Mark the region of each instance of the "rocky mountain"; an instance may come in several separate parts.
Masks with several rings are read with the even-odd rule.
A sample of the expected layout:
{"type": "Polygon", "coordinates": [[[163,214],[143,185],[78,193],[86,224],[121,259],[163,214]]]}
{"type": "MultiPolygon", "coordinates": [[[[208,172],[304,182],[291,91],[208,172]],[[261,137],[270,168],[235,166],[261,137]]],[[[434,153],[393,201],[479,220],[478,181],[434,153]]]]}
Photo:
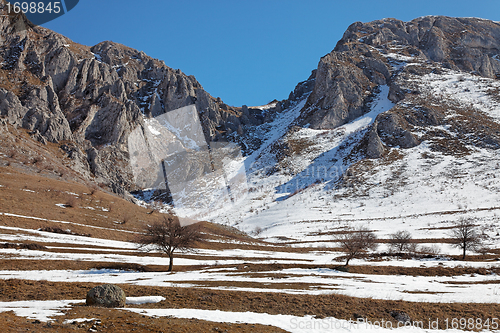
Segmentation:
{"type": "Polygon", "coordinates": [[[415,220],[415,234],[423,234],[421,220],[424,213],[430,229],[461,217],[473,218],[487,225],[496,223],[496,203],[499,198],[500,183],[496,179],[500,133],[500,23],[476,18],[457,18],[429,16],[407,22],[391,19],[352,24],[332,52],[322,57],[308,84],[308,88],[300,98],[283,101],[278,106],[288,104],[272,123],[256,126],[255,133],[264,138],[263,143],[248,160],[247,178],[250,185],[248,198],[231,210],[222,212],[216,217],[251,232],[258,229],[261,237],[291,241],[320,240],[328,236],[323,232],[334,223],[375,223],[370,228],[389,233],[387,219],[392,226],[415,220]]]}
{"type": "Polygon", "coordinates": [[[472,73],[488,78],[497,78],[500,74],[500,63],[497,59],[500,43],[500,25],[494,22],[475,18],[430,17],[417,18],[409,22],[404,22],[394,19],[387,19],[366,23],[356,22],[349,27],[332,52],[321,58],[316,73],[316,84],[303,113],[301,125],[310,124],[312,128],[323,129],[330,129],[346,123],[366,112],[366,105],[373,93],[375,87],[388,84],[391,88],[390,99],[395,102],[404,98],[404,91],[396,84],[397,68],[393,68],[384,55],[394,53],[397,46],[401,49],[396,53],[422,58],[428,63],[444,68],[472,73]]]}
{"type": "MultiPolygon", "coordinates": [[[[148,57],[145,53],[108,41],[89,47],[75,43],[63,36],[47,29],[31,25],[23,15],[12,15],[0,16],[0,102],[0,112],[5,121],[11,125],[28,129],[33,137],[42,142],[64,143],[64,149],[73,162],[73,167],[88,179],[93,179],[120,194],[135,189],[132,172],[129,165],[128,136],[137,127],[143,128],[145,120],[188,105],[195,105],[200,114],[204,134],[207,141],[218,141],[228,133],[242,131],[242,124],[255,124],[262,122],[251,114],[229,106],[208,94],[194,77],[168,67],[161,61],[148,57]]],[[[5,9],[5,0],[0,2],[0,10],[5,9]]]]}

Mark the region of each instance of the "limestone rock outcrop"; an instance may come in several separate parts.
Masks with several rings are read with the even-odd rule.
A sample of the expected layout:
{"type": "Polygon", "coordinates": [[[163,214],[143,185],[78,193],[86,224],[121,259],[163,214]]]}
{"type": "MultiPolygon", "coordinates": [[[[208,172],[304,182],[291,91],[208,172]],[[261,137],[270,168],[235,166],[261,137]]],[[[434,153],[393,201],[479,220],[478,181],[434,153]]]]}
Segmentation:
{"type": "MultiPolygon", "coordinates": [[[[436,62],[444,68],[459,70],[480,75],[487,78],[500,78],[500,24],[492,21],[475,18],[455,18],[440,16],[426,16],[406,22],[394,19],[384,19],[367,23],[357,22],[350,26],[332,52],[321,58],[316,71],[315,86],[303,110],[299,125],[306,125],[316,129],[331,129],[344,124],[366,112],[370,97],[376,87],[382,85],[390,85],[390,101],[397,102],[404,98],[405,93],[393,80],[395,73],[394,69],[383,55],[391,49],[400,48],[409,56],[419,56],[431,63],[436,62]]],[[[404,70],[420,71],[425,69],[408,68],[404,70]]]]}

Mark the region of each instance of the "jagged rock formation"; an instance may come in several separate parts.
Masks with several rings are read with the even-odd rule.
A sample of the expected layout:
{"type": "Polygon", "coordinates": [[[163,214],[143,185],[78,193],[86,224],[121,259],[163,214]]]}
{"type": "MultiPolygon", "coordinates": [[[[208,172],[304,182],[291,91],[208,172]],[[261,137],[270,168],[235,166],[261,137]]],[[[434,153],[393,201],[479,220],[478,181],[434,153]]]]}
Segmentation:
{"type": "MultiPolygon", "coordinates": [[[[77,44],[67,38],[49,30],[31,25],[22,14],[0,17],[0,114],[12,125],[30,130],[36,140],[54,142],[70,142],[64,149],[75,165],[86,177],[109,186],[116,192],[123,193],[134,188],[129,162],[127,143],[128,136],[136,127],[144,127],[144,119],[158,116],[172,110],[192,104],[196,105],[207,141],[219,141],[226,133],[243,132],[240,120],[242,112],[209,95],[194,77],[168,67],[161,61],[148,57],[145,53],[109,41],[90,47],[77,44]]],[[[0,8],[5,7],[5,1],[0,0],[0,8]]]]}
{"type": "Polygon", "coordinates": [[[500,62],[496,58],[500,52],[500,24],[491,21],[474,18],[423,17],[407,22],[394,19],[387,19],[366,23],[356,22],[349,27],[333,51],[320,60],[316,74],[315,86],[303,111],[301,125],[310,124],[311,128],[324,129],[331,129],[348,122],[367,111],[367,105],[374,88],[379,85],[387,85],[391,86],[390,97],[392,101],[397,102],[403,98],[405,93],[396,83],[394,69],[383,55],[392,47],[400,47],[405,55],[421,57],[430,63],[438,63],[445,68],[460,70],[490,78],[496,78],[500,73],[500,62]]]}
{"type": "MultiPolygon", "coordinates": [[[[419,90],[412,90],[407,80],[412,75],[424,75],[433,72],[438,74],[442,68],[466,72],[488,78],[500,78],[500,23],[474,18],[457,18],[428,16],[405,22],[394,19],[385,19],[366,23],[356,22],[349,27],[332,52],[321,58],[315,73],[314,87],[296,124],[317,129],[332,129],[347,123],[367,112],[374,94],[380,85],[388,85],[390,89],[388,98],[396,104],[407,97],[411,100],[419,94],[419,90]],[[396,58],[401,59],[410,57],[417,58],[426,65],[410,66],[398,66],[391,61],[390,54],[397,54],[396,58]]],[[[428,119],[409,119],[404,112],[379,115],[364,141],[366,156],[372,158],[382,157],[387,147],[411,148],[421,143],[410,130],[415,126],[434,126],[438,124],[438,118],[431,107],[428,119]]]]}
{"type": "Polygon", "coordinates": [[[278,112],[289,107],[295,102],[299,101],[312,92],[315,86],[316,80],[317,70],[313,70],[309,78],[305,81],[299,82],[289,96],[288,99],[278,104],[278,112]]]}

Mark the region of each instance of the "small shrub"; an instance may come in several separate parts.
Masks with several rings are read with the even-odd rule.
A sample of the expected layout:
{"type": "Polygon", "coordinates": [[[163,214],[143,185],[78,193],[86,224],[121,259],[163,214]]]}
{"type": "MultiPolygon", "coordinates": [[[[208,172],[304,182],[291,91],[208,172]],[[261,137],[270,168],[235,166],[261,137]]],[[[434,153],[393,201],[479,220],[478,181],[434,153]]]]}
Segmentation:
{"type": "Polygon", "coordinates": [[[412,242],[408,244],[408,250],[407,248],[408,254],[413,256],[417,254],[419,251],[420,250],[419,247],[417,243],[412,242]]]}
{"type": "Polygon", "coordinates": [[[123,214],[120,220],[119,224],[125,224],[131,220],[131,218],[130,214],[126,213],[124,214],[123,214]]]}
{"type": "Polygon", "coordinates": [[[441,251],[440,247],[434,244],[435,245],[427,246],[421,246],[419,252],[424,254],[433,255],[438,255],[442,252],[441,251]]]}
{"type": "Polygon", "coordinates": [[[44,158],[38,155],[34,157],[32,161],[33,164],[39,164],[44,161],[44,158]]]}
{"type": "Polygon", "coordinates": [[[412,234],[407,231],[403,231],[403,230],[389,235],[390,237],[390,248],[391,252],[401,253],[399,254],[408,253],[408,249],[412,239],[412,234]]]}
{"type": "Polygon", "coordinates": [[[484,246],[484,245],[480,247],[478,247],[476,251],[482,255],[485,256],[492,250],[487,246],[484,246]]]}
{"type": "Polygon", "coordinates": [[[257,236],[261,234],[263,230],[262,229],[261,227],[257,226],[254,231],[254,235],[257,236]]]}
{"type": "Polygon", "coordinates": [[[88,190],[90,194],[91,196],[92,194],[92,196],[96,194],[100,189],[95,183],[92,183],[88,188],[88,190]]]}
{"type": "Polygon", "coordinates": [[[73,208],[77,208],[78,206],[78,201],[76,197],[72,195],[68,195],[66,199],[65,206],[68,207],[73,208]]]}

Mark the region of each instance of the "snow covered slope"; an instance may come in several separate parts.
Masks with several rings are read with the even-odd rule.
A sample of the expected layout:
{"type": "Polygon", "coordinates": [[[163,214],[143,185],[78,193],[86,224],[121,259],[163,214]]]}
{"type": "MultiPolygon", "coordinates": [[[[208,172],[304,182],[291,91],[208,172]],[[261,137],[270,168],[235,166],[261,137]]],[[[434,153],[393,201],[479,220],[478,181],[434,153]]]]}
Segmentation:
{"type": "MultiPolygon", "coordinates": [[[[500,81],[457,71],[443,69],[436,64],[429,64],[420,57],[402,56],[396,47],[385,54],[378,50],[391,66],[394,74],[393,79],[408,95],[396,104],[388,100],[389,86],[380,86],[368,112],[346,124],[331,130],[316,130],[305,127],[288,126],[305,100],[297,106],[284,111],[272,124],[267,124],[266,140],[259,150],[246,158],[249,192],[247,197],[218,215],[213,221],[230,224],[267,240],[293,242],[315,242],[319,245],[324,245],[331,241],[331,232],[352,224],[366,224],[383,239],[396,230],[409,230],[415,239],[430,240],[448,238],[448,228],[461,217],[474,219],[490,237],[490,244],[498,244],[500,229],[497,222],[500,211],[500,179],[496,177],[500,164],[498,137],[500,106],[500,81]],[[394,144],[397,132],[388,133],[384,122],[395,117],[404,118],[403,127],[417,139],[415,147],[404,147],[394,144]],[[369,159],[363,150],[370,132],[374,129],[374,121],[378,126],[378,134],[386,151],[381,158],[369,159]],[[417,67],[426,74],[412,73],[411,69],[417,67]]],[[[447,253],[454,251],[444,243],[441,250],[447,253]]]]}
{"type": "MultiPolygon", "coordinates": [[[[496,176],[500,163],[498,152],[500,145],[500,81],[496,78],[500,69],[496,47],[500,25],[490,21],[441,17],[425,17],[406,22],[391,19],[351,25],[333,51],[321,58],[318,67],[308,80],[299,84],[288,100],[254,108],[241,108],[242,115],[253,113],[264,119],[263,123],[248,123],[226,137],[237,144],[243,153],[223,165],[216,187],[208,180],[197,181],[202,185],[195,191],[194,202],[208,201],[200,214],[193,205],[184,210],[197,214],[191,217],[233,226],[266,240],[286,242],[298,246],[309,244],[332,246],[331,233],[353,225],[366,225],[384,239],[397,230],[408,230],[419,242],[441,243],[442,252],[450,253],[454,251],[446,242],[450,228],[461,218],[473,219],[492,245],[500,242],[500,230],[497,225],[499,209],[500,183],[496,176]],[[240,185],[232,187],[231,178],[238,178],[240,185]]],[[[182,194],[177,201],[184,203],[188,191],[177,191],[182,194]]]]}

